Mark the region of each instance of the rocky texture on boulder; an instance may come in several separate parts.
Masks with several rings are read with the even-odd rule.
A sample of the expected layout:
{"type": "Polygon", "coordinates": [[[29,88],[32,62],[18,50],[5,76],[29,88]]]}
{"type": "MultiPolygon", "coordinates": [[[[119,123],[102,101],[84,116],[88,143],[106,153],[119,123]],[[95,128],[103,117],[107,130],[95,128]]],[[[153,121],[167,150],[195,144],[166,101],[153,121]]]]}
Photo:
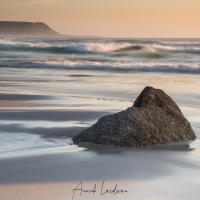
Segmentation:
{"type": "Polygon", "coordinates": [[[78,134],[72,139],[75,144],[78,144],[82,142],[86,142],[106,145],[111,146],[134,147],[146,147],[154,145],[165,144],[175,142],[190,140],[194,140],[196,137],[192,129],[190,124],[187,120],[183,115],[181,111],[174,101],[162,90],[151,87],[145,87],[141,94],[137,98],[132,107],[128,108],[124,111],[118,113],[105,116],[99,119],[94,125],[78,134]]]}

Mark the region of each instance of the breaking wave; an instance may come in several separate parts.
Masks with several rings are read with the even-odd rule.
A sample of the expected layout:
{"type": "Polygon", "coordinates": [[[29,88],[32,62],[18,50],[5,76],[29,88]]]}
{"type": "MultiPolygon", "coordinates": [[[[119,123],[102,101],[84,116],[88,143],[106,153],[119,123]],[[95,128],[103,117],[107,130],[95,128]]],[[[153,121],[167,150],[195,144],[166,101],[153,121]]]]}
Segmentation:
{"type": "Polygon", "coordinates": [[[21,42],[10,40],[4,40],[0,39],[0,51],[28,51],[52,53],[64,54],[71,53],[106,53],[110,52],[139,51],[143,51],[147,52],[151,51],[173,53],[196,53],[200,54],[200,42],[193,43],[187,42],[172,43],[168,42],[154,43],[142,42],[134,41],[116,42],[112,41],[108,42],[104,41],[98,42],[90,41],[92,42],[73,42],[69,41],[57,43],[56,44],[49,42],[21,42]]]}
{"type": "Polygon", "coordinates": [[[176,46],[155,44],[153,44],[149,46],[148,45],[143,47],[148,50],[149,49],[162,52],[175,53],[200,53],[200,47],[192,46],[176,46]]]}
{"type": "Polygon", "coordinates": [[[62,44],[52,45],[48,43],[20,43],[7,40],[0,40],[0,50],[21,50],[23,51],[27,50],[32,51],[37,51],[41,52],[42,51],[58,53],[89,53],[93,52],[96,53],[113,52],[121,49],[125,49],[131,47],[131,43],[117,43],[113,42],[103,43],[105,42],[98,43],[94,42],[84,43],[73,43],[69,42],[65,44],[62,44]]]}
{"type": "Polygon", "coordinates": [[[63,60],[44,60],[28,62],[22,62],[18,61],[12,62],[7,62],[6,66],[4,62],[3,66],[0,62],[0,67],[31,68],[48,68],[53,69],[74,70],[81,70],[102,71],[123,72],[163,72],[184,73],[195,73],[199,74],[200,72],[200,65],[196,64],[174,63],[165,63],[143,62],[134,62],[112,61],[103,61],[105,62],[100,61],[78,60],[74,60],[67,59],[63,60]]]}
{"type": "Polygon", "coordinates": [[[123,62],[103,62],[79,61],[74,61],[66,60],[63,62],[52,61],[40,62],[36,63],[40,65],[37,66],[47,66],[66,69],[81,70],[98,70],[113,71],[118,72],[116,71],[123,72],[129,71],[136,72],[138,71],[143,72],[167,72],[188,73],[200,73],[200,65],[194,64],[190,64],[168,63],[162,64],[164,63],[155,63],[135,62],[129,62],[131,63],[123,62]]]}

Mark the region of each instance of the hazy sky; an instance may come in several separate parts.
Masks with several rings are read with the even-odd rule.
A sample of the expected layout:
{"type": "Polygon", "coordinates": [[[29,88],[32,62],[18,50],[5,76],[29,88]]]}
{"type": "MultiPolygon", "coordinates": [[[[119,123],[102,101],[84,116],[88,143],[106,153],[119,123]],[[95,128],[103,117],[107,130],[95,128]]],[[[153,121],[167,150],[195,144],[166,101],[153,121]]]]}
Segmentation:
{"type": "Polygon", "coordinates": [[[0,0],[0,20],[25,21],[41,21],[46,23],[55,30],[61,33],[73,35],[90,35],[114,37],[169,37],[200,37],[200,0],[121,0],[36,0],[32,1],[28,0],[0,0]]]}

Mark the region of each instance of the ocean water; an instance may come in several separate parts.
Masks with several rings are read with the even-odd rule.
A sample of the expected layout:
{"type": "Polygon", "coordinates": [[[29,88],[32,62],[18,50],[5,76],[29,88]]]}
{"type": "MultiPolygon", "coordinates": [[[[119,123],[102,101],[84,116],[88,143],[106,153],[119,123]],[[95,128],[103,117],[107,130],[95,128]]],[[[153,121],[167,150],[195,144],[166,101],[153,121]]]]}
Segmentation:
{"type": "Polygon", "coordinates": [[[200,40],[170,40],[154,39],[148,40],[142,39],[138,40],[130,39],[39,39],[21,38],[10,38],[8,39],[0,39],[0,77],[1,83],[6,85],[9,81],[14,82],[14,84],[20,84],[19,89],[26,91],[36,90],[38,92],[68,94],[88,97],[93,96],[101,98],[117,98],[121,100],[131,100],[134,91],[127,91],[133,83],[137,83],[136,91],[138,92],[143,82],[148,85],[157,85],[162,84],[164,88],[172,86],[168,91],[175,94],[181,92],[185,92],[187,96],[194,95],[192,101],[195,101],[199,96],[199,90],[198,86],[199,82],[200,64],[200,40]],[[51,91],[47,88],[48,84],[51,91]]]}
{"type": "Polygon", "coordinates": [[[199,200],[200,174],[200,48],[200,40],[174,39],[132,39],[84,38],[41,39],[35,38],[0,38],[0,196],[4,199],[37,200],[72,199],[72,190],[78,182],[83,181],[88,188],[92,188],[95,183],[98,191],[103,179],[111,189],[115,184],[129,191],[126,196],[121,195],[117,196],[108,195],[102,196],[98,194],[93,195],[85,194],[81,197],[76,194],[76,199],[97,199],[101,200],[120,199],[150,199],[159,200],[170,199],[174,200],[191,198],[195,200],[199,200]],[[131,106],[136,98],[146,85],[162,89],[173,98],[191,124],[195,132],[197,139],[188,143],[188,149],[167,148],[148,151],[101,147],[80,147],[73,145],[71,138],[76,134],[95,123],[99,117],[112,113],[118,112],[131,106]]]}
{"type": "Polygon", "coordinates": [[[200,73],[200,62],[199,58],[200,50],[200,40],[164,40],[158,39],[153,40],[115,39],[31,39],[27,39],[0,39],[1,61],[1,67],[40,68],[60,69],[67,70],[67,69],[84,71],[87,70],[103,71],[120,72],[166,72],[189,73],[200,73]]]}

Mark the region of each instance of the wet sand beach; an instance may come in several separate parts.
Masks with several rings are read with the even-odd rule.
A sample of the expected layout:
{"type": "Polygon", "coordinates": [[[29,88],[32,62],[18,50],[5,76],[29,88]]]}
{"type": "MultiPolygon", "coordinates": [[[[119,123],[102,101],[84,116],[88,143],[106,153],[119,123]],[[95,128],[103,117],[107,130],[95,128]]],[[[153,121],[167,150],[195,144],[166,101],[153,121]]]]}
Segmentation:
{"type": "MultiPolygon", "coordinates": [[[[72,144],[71,137],[72,137],[91,124],[101,116],[114,112],[115,108],[102,111],[81,108],[86,105],[77,105],[69,109],[63,102],[55,104],[55,98],[45,97],[38,95],[36,100],[30,95],[15,94],[11,95],[0,94],[0,109],[1,146],[0,155],[0,189],[1,199],[40,200],[67,199],[71,199],[74,193],[74,199],[145,199],[149,197],[152,199],[170,199],[187,199],[189,198],[198,199],[199,193],[200,181],[196,178],[200,175],[199,166],[200,168],[199,141],[189,143],[181,148],[167,147],[169,148],[145,149],[134,150],[127,148],[108,147],[97,145],[85,144],[83,148],[72,144]],[[81,181],[83,189],[92,190],[96,184],[96,193],[76,192],[73,191],[81,181]],[[111,194],[108,192],[104,194],[107,190],[114,190],[117,184],[117,189],[129,191],[125,193],[111,194]],[[5,109],[5,99],[9,102],[5,109]],[[102,184],[105,179],[103,190],[102,184]],[[12,106],[8,105],[12,101],[12,106]]],[[[199,140],[199,132],[197,135],[199,140]]]]}

